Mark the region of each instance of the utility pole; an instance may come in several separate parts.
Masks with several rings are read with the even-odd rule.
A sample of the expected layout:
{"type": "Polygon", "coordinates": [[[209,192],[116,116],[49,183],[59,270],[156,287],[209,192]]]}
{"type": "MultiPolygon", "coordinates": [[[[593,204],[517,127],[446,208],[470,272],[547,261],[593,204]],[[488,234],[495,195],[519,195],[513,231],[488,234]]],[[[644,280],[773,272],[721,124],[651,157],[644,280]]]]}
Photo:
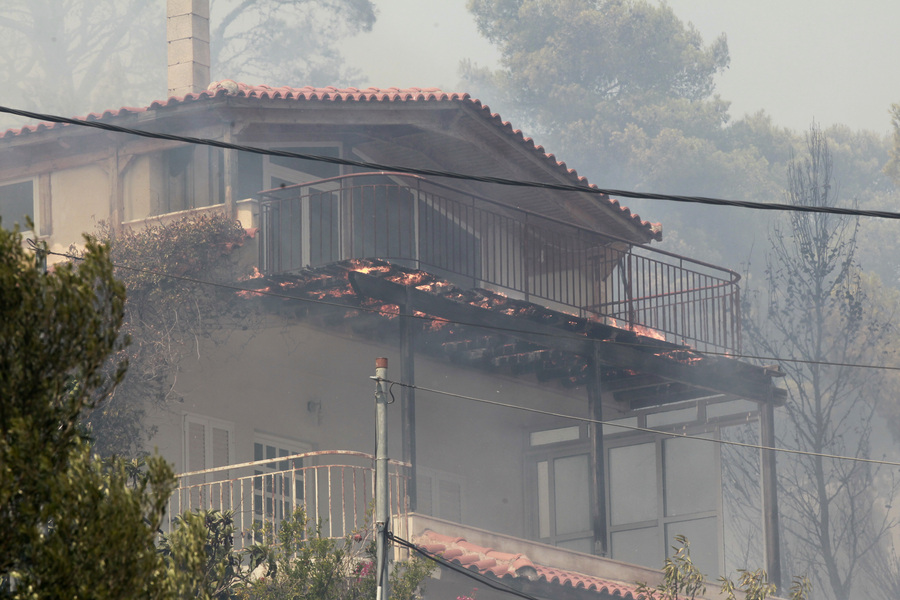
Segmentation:
{"type": "Polygon", "coordinates": [[[376,600],[389,600],[388,562],[389,552],[388,536],[390,513],[388,501],[388,443],[386,386],[388,358],[376,358],[375,380],[376,420],[375,492],[376,590],[376,600]]]}

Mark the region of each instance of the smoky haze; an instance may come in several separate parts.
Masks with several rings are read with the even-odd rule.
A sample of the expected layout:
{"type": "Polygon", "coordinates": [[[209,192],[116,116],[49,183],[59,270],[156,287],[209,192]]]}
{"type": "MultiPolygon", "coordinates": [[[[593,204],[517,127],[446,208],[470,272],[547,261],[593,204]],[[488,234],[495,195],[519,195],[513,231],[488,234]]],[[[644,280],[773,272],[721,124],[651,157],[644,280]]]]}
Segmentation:
{"type": "MultiPolygon", "coordinates": [[[[790,200],[789,177],[792,158],[803,160],[807,152],[805,135],[814,119],[828,136],[833,163],[832,200],[842,206],[895,210],[898,198],[894,182],[882,170],[891,158],[889,106],[900,98],[890,61],[900,54],[900,39],[893,30],[900,19],[900,2],[870,0],[860,2],[671,0],[668,4],[680,19],[694,23],[707,45],[724,32],[728,40],[730,67],[714,76],[716,94],[731,105],[719,129],[632,144],[629,162],[618,169],[585,150],[597,145],[591,135],[580,147],[549,126],[540,126],[535,140],[599,186],[777,202],[790,200]],[[697,160],[679,162],[688,149],[697,160]]],[[[213,79],[234,78],[248,83],[420,87],[466,91],[472,80],[461,81],[460,61],[492,70],[502,68],[500,51],[480,35],[464,1],[379,0],[372,32],[365,31],[371,19],[364,9],[349,25],[333,14],[305,13],[296,24],[301,28],[321,17],[332,34],[308,38],[314,49],[270,42],[298,37],[297,31],[245,15],[235,19],[227,68],[213,63],[213,79]],[[240,61],[244,48],[254,50],[253,60],[240,61]]],[[[0,98],[1,103],[71,115],[146,103],[165,96],[164,1],[146,5],[121,3],[134,23],[152,22],[152,27],[128,27],[106,59],[90,62],[99,50],[81,36],[66,37],[65,11],[53,11],[54,1],[11,2],[8,11],[29,33],[25,38],[8,35],[0,43],[0,72],[10,84],[0,98]]],[[[772,247],[792,245],[795,221],[743,209],[700,207],[641,200],[625,203],[646,219],[664,224],[663,249],[732,268],[744,274],[745,316],[758,319],[759,335],[753,352],[765,356],[810,359],[803,349],[771,342],[772,274],[780,268],[772,247]]],[[[860,266],[824,300],[847,299],[817,325],[826,344],[843,345],[844,355],[869,364],[896,365],[896,333],[889,317],[897,311],[898,266],[897,222],[863,220],[855,239],[855,257],[860,266]],[[883,338],[859,348],[876,327],[883,327],[883,338]],[[859,315],[869,309],[879,318],[865,321],[859,315]]],[[[489,416],[507,458],[522,453],[524,418],[508,419],[500,409],[463,410],[444,404],[435,413],[442,436],[422,452],[437,474],[457,468],[441,449],[458,443],[477,470],[472,480],[483,492],[499,479],[506,486],[498,501],[510,507],[500,522],[489,522],[469,506],[475,526],[524,535],[522,493],[509,473],[493,478],[494,465],[480,457],[477,441],[466,438],[466,424],[474,415],[489,416]]],[[[754,453],[725,452],[726,518],[738,523],[746,544],[729,541],[728,567],[760,565],[758,461],[754,453]]],[[[861,425],[841,438],[839,449],[875,457],[898,455],[890,430],[899,418],[889,399],[896,396],[896,382],[874,377],[855,387],[873,394],[861,400],[856,394],[848,422],[861,425]]],[[[886,508],[886,523],[893,526],[891,473],[885,470],[863,474],[830,465],[832,479],[823,485],[846,486],[862,480],[870,484],[869,507],[886,508]]],[[[788,575],[817,560],[814,544],[801,545],[800,508],[784,515],[785,529],[795,535],[784,562],[788,575]]],[[[484,86],[474,92],[485,103],[531,135],[527,109],[484,86]]],[[[793,371],[792,393],[809,403],[808,388],[833,385],[844,373],[819,375],[788,365],[793,371]]],[[[781,331],[801,340],[811,330],[812,307],[788,301],[781,318],[805,326],[781,331]]],[[[888,596],[889,583],[864,581],[872,572],[860,570],[848,588],[888,596]]],[[[304,337],[294,339],[273,327],[271,335],[302,359],[304,337]]],[[[309,399],[303,411],[325,404],[324,419],[338,419],[341,415],[327,412],[328,382],[321,383],[320,397],[309,399]]],[[[553,390],[555,402],[584,411],[583,392],[574,403],[566,390],[553,390]]],[[[437,362],[422,370],[423,381],[436,378],[442,387],[457,383],[439,379],[443,365],[437,362]]],[[[835,597],[824,573],[811,573],[824,597],[835,597]]],[[[779,443],[792,447],[803,436],[785,426],[779,443]]],[[[234,3],[213,2],[213,28],[234,3]]],[[[877,568],[896,584],[898,563],[888,560],[877,568]]],[[[724,434],[752,444],[755,430],[740,429],[724,434]]],[[[886,542],[897,534],[891,531],[872,550],[887,557],[886,542]]],[[[808,481],[784,482],[782,493],[790,494],[808,481]]],[[[367,450],[371,441],[360,425],[359,450],[367,450]]],[[[485,388],[467,380],[462,387],[479,396],[485,388]]],[[[576,122],[567,108],[559,107],[560,122],[576,122]]],[[[313,370],[292,374],[299,388],[313,370]]],[[[789,472],[801,478],[810,472],[796,466],[789,472]]],[[[836,447],[819,445],[810,449],[830,453],[836,447]]],[[[227,380],[218,384],[223,396],[230,392],[227,380]]],[[[202,392],[207,383],[198,377],[194,387],[202,392]]],[[[793,414],[790,423],[802,421],[803,414],[793,414]]],[[[504,383],[521,394],[521,384],[504,383]]],[[[799,282],[782,282],[786,291],[799,282]]],[[[67,6],[90,6],[69,0],[67,6]]],[[[794,508],[806,498],[795,496],[794,508]]],[[[834,510],[850,512],[845,503],[834,510]]]]}

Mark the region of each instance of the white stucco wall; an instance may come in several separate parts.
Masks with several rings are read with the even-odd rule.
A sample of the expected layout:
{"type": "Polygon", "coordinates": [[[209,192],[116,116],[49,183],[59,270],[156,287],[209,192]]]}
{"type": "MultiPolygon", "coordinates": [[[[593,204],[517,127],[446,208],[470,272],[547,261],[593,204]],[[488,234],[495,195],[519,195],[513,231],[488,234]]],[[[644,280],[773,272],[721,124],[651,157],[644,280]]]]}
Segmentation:
{"type": "MultiPolygon", "coordinates": [[[[271,320],[264,328],[233,332],[225,345],[201,345],[199,360],[191,358],[179,374],[175,394],[180,400],[152,413],[152,421],[159,428],[152,444],[183,473],[185,466],[183,451],[183,414],[195,414],[224,420],[234,424],[234,462],[252,461],[254,431],[311,444],[314,450],[352,450],[374,452],[374,383],[370,380],[376,356],[389,357],[389,377],[400,379],[400,359],[397,347],[337,335],[302,322],[286,325],[271,320]]],[[[463,482],[463,522],[516,536],[525,535],[525,456],[527,432],[536,427],[548,428],[571,423],[530,413],[419,391],[416,398],[417,466],[453,474],[463,482]]],[[[586,415],[586,391],[539,385],[532,375],[515,378],[463,368],[422,355],[416,358],[416,382],[421,386],[523,406],[537,407],[575,415],[586,415]]],[[[392,459],[402,457],[400,387],[393,387],[397,402],[389,407],[389,451],[392,459]]]]}

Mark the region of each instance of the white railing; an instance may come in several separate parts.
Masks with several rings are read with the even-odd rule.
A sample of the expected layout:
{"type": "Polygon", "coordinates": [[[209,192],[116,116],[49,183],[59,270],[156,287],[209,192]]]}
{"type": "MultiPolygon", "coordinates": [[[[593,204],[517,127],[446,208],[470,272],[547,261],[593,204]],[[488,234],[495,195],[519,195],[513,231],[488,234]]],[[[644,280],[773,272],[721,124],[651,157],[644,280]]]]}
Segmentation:
{"type": "MultiPolygon", "coordinates": [[[[264,540],[265,535],[277,533],[283,520],[291,516],[301,506],[312,524],[320,524],[322,537],[341,538],[371,525],[371,511],[374,494],[374,456],[365,453],[350,451],[319,451],[231,465],[181,474],[178,478],[178,486],[169,500],[167,516],[163,525],[164,532],[170,531],[176,516],[186,511],[212,509],[232,512],[235,531],[234,546],[238,549],[264,540]]],[[[407,479],[408,464],[390,460],[389,473],[389,497],[394,533],[405,537],[408,512],[407,479]]]]}

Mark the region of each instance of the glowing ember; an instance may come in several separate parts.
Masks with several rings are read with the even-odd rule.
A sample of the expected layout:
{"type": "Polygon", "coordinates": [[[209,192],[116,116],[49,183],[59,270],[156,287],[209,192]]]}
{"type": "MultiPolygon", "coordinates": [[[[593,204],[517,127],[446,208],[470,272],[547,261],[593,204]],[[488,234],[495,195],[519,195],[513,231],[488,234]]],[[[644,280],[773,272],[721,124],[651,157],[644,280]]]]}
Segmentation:
{"type": "Polygon", "coordinates": [[[271,291],[271,287],[266,287],[258,290],[257,291],[243,290],[237,292],[238,296],[245,299],[255,298],[264,296],[266,293],[271,291]]]}
{"type": "Polygon", "coordinates": [[[421,271],[415,271],[417,272],[408,273],[398,272],[388,277],[386,279],[395,283],[407,286],[416,286],[421,285],[424,280],[431,278],[431,277],[427,272],[421,271]]]}
{"type": "Polygon", "coordinates": [[[400,309],[399,305],[395,304],[385,304],[377,308],[378,312],[389,319],[393,319],[397,317],[400,313],[400,309]]]}
{"type": "Polygon", "coordinates": [[[640,325],[635,324],[631,324],[628,329],[639,335],[650,338],[663,341],[667,338],[660,332],[651,328],[640,325]]]}
{"type": "Polygon", "coordinates": [[[438,331],[450,323],[447,320],[439,317],[433,317],[421,311],[414,311],[413,315],[424,320],[426,331],[438,331]]]}
{"type": "Polygon", "coordinates": [[[689,364],[696,363],[703,360],[703,357],[688,350],[676,349],[670,351],[662,352],[654,354],[657,356],[671,359],[683,364],[689,364]]]}
{"type": "Polygon", "coordinates": [[[368,260],[360,259],[352,259],[346,262],[351,270],[363,273],[363,274],[376,273],[389,273],[393,268],[388,264],[378,264],[368,260]]]}

